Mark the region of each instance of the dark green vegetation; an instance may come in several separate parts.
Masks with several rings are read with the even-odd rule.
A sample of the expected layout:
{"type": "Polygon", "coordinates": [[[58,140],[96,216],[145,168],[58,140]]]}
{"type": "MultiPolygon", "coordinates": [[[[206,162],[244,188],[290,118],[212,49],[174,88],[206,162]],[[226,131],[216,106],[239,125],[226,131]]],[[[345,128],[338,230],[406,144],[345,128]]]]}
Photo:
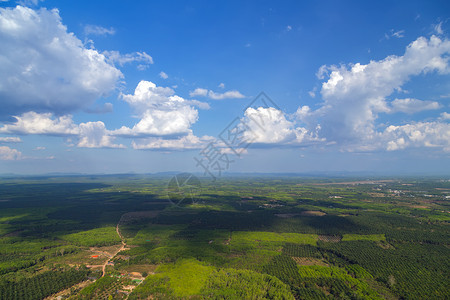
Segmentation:
{"type": "Polygon", "coordinates": [[[166,185],[171,177],[129,176],[75,177],[5,178],[0,181],[0,299],[40,299],[66,289],[60,296],[72,299],[207,299],[441,299],[450,298],[450,229],[450,181],[440,179],[405,179],[358,181],[354,179],[312,179],[288,177],[278,178],[223,178],[214,183],[202,181],[203,186],[193,201],[186,201],[179,207],[171,205],[167,198],[166,185]],[[102,277],[101,267],[109,260],[106,276],[102,277]],[[117,253],[124,241],[125,249],[117,253]],[[116,232],[117,223],[121,236],[116,232]]]}

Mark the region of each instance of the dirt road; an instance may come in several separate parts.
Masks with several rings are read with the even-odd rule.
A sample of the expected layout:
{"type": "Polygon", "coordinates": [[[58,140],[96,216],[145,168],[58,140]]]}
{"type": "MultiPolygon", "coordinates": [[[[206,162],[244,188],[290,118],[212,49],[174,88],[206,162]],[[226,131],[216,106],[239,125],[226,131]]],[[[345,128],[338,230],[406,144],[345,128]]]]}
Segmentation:
{"type": "Polygon", "coordinates": [[[107,260],[105,262],[102,266],[102,277],[105,276],[106,272],[106,267],[109,261],[110,261],[121,251],[126,247],[126,243],[125,243],[123,238],[119,230],[119,226],[120,220],[119,222],[116,226],[116,231],[119,236],[121,240],[122,245],[116,252],[112,253],[111,257],[107,260]]]}

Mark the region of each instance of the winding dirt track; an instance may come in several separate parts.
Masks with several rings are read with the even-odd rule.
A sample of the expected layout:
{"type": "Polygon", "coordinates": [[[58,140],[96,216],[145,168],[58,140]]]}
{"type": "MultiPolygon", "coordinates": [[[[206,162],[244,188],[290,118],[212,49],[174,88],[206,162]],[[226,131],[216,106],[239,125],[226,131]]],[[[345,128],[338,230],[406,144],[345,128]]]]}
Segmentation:
{"type": "Polygon", "coordinates": [[[105,261],[105,262],[102,266],[102,277],[104,277],[106,273],[106,267],[109,261],[113,259],[116,255],[126,247],[126,243],[125,243],[123,238],[119,230],[119,228],[120,220],[119,222],[116,226],[116,231],[119,236],[121,240],[122,245],[117,251],[113,253],[109,259],[105,261]]]}

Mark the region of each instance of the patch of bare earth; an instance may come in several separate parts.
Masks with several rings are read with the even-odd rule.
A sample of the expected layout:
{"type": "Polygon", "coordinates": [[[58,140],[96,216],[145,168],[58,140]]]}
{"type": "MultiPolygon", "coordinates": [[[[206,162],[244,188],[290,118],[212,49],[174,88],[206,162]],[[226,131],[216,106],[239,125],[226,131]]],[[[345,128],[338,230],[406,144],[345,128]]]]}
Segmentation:
{"type": "Polygon", "coordinates": [[[145,272],[149,274],[154,273],[154,272],[158,266],[159,265],[147,264],[141,264],[143,265],[138,265],[126,266],[120,269],[120,272],[123,273],[132,274],[136,272],[139,273],[139,277],[140,276],[145,272]]]}
{"type": "Polygon", "coordinates": [[[101,247],[90,247],[89,249],[92,253],[97,254],[106,255],[104,256],[111,257],[119,248],[120,250],[121,246],[120,244],[117,245],[101,247]]]}
{"type": "Polygon", "coordinates": [[[331,242],[336,243],[341,241],[342,239],[342,237],[340,236],[324,235],[319,235],[318,238],[320,241],[327,242],[331,242]]]}
{"type": "Polygon", "coordinates": [[[414,208],[425,209],[429,208],[429,206],[423,205],[413,205],[410,207],[414,208]]]}
{"type": "Polygon", "coordinates": [[[385,241],[380,241],[376,242],[377,246],[381,247],[383,249],[395,249],[392,245],[385,241]]]}
{"type": "Polygon", "coordinates": [[[323,216],[327,214],[321,211],[314,211],[310,210],[308,211],[304,211],[299,214],[302,216],[323,216]]]}
{"type": "Polygon", "coordinates": [[[327,266],[329,265],[322,260],[314,258],[308,257],[292,257],[293,260],[299,265],[307,266],[314,265],[327,266]]]}
{"type": "Polygon", "coordinates": [[[70,295],[72,290],[80,290],[93,282],[92,280],[87,280],[82,282],[81,282],[70,287],[57,293],[52,295],[45,298],[43,299],[45,300],[58,299],[59,295],[62,298],[66,297],[70,295]]]}

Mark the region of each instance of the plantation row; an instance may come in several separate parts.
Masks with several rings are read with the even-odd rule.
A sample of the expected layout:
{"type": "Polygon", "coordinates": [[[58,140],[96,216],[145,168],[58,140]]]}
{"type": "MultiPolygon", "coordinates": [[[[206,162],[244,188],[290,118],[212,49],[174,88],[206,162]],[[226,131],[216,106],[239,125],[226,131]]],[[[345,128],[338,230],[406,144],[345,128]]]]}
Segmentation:
{"type": "Polygon", "coordinates": [[[340,254],[348,260],[361,266],[373,275],[377,280],[386,284],[399,296],[408,299],[444,299],[450,297],[450,291],[448,288],[448,282],[450,266],[450,251],[446,246],[430,245],[425,244],[421,245],[401,244],[394,244],[394,249],[383,249],[372,242],[364,241],[349,242],[333,244],[325,244],[321,245],[324,249],[328,249],[340,254]]]}
{"type": "Polygon", "coordinates": [[[86,279],[89,273],[88,269],[82,269],[78,270],[74,269],[70,269],[66,271],[60,270],[48,271],[29,278],[23,278],[16,282],[10,282],[4,280],[0,281],[0,299],[9,300],[37,300],[42,299],[55,293],[71,286],[86,279]]]}
{"type": "Polygon", "coordinates": [[[358,280],[349,274],[353,274],[344,269],[338,267],[316,266],[299,266],[288,256],[283,254],[273,258],[269,264],[264,267],[265,272],[278,278],[290,286],[298,298],[305,297],[309,299],[322,299],[326,297],[324,290],[328,293],[340,299],[367,298],[381,298],[378,294],[368,286],[366,282],[358,280]]]}

